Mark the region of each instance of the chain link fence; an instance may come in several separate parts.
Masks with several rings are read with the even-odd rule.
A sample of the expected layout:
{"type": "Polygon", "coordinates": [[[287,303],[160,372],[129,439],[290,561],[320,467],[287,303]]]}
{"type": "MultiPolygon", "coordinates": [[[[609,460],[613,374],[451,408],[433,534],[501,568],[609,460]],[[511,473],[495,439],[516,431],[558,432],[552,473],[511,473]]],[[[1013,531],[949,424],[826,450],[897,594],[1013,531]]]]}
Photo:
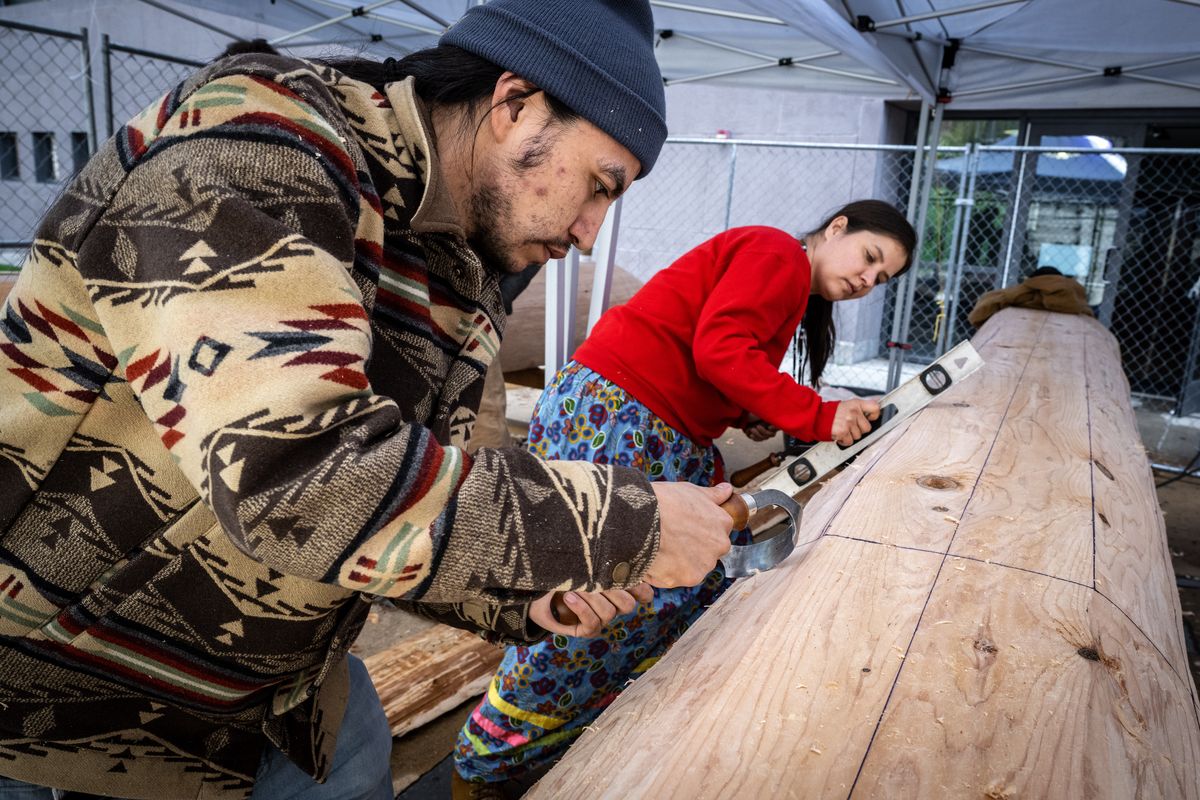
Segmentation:
{"type": "Polygon", "coordinates": [[[971,330],[966,318],[982,293],[1019,283],[1041,268],[1053,268],[1083,284],[1089,307],[1118,339],[1131,388],[1141,399],[1180,415],[1200,412],[1200,150],[1129,148],[1112,148],[1102,139],[1086,147],[1075,146],[1091,137],[1044,137],[1042,147],[981,146],[938,160],[929,208],[923,257],[937,263],[936,275],[925,275],[916,295],[910,338],[918,355],[935,355],[971,330]]]}
{"type": "MultiPolygon", "coordinates": [[[[1017,284],[1042,267],[1052,267],[1082,283],[1094,313],[1119,339],[1133,393],[1178,414],[1200,413],[1200,151],[1110,147],[1102,139],[1082,148],[1068,144],[1088,137],[1046,137],[1042,147],[976,146],[938,149],[918,256],[907,280],[912,282],[909,322],[896,338],[905,349],[904,378],[974,332],[967,317],[983,293],[1017,284]]],[[[617,262],[643,281],[694,246],[729,226],[767,224],[799,234],[812,228],[843,203],[862,197],[880,198],[907,212],[917,149],[909,147],[735,141],[714,139],[671,139],[651,176],[624,200],[617,262]]],[[[831,384],[878,392],[889,388],[887,363],[895,316],[908,295],[903,280],[861,299],[837,305],[838,342],[824,378],[831,384]]],[[[794,370],[794,357],[782,366],[794,370]]]]}
{"type": "Polygon", "coordinates": [[[0,74],[0,273],[17,271],[37,223],[64,185],[83,165],[95,148],[94,109],[87,32],[71,33],[0,20],[0,53],[4,62],[0,74]]]}
{"type": "MultiPolygon", "coordinates": [[[[616,263],[643,281],[695,246],[727,228],[748,225],[769,225],[800,235],[814,229],[846,202],[869,197],[885,200],[906,213],[916,148],[905,146],[767,142],[671,138],[667,143],[651,175],[624,198],[616,263]]],[[[896,307],[897,282],[882,291],[834,306],[838,334],[835,350],[822,378],[831,384],[873,392],[884,391],[887,381],[887,344],[896,307]]],[[[784,368],[797,372],[795,355],[785,359],[784,368]]]]}
{"type": "Polygon", "coordinates": [[[186,78],[203,64],[199,62],[112,43],[106,34],[102,39],[102,55],[104,63],[106,135],[111,136],[116,128],[132,118],[163,94],[186,78]]]}

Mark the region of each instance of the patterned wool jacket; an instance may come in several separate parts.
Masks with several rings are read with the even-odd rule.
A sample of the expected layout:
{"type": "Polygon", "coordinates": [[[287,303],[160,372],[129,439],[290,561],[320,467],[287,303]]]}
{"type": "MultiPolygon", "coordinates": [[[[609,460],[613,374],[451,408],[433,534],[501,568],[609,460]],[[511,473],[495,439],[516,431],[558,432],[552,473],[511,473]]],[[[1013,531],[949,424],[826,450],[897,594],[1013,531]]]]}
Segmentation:
{"type": "Polygon", "coordinates": [[[408,80],[378,91],[322,65],[258,53],[225,59],[201,71],[128,124],[98,152],[48,213],[0,319],[0,774],[34,783],[139,798],[246,796],[268,739],[319,780],[327,771],[347,691],[345,656],[373,597],[391,597],[499,640],[529,640],[545,633],[527,621],[527,602],[550,589],[629,586],[639,581],[658,547],[658,511],[648,484],[637,472],[568,462],[543,463],[521,450],[465,452],[486,369],[496,352],[504,319],[496,278],[467,246],[440,176],[429,121],[408,80]]]}

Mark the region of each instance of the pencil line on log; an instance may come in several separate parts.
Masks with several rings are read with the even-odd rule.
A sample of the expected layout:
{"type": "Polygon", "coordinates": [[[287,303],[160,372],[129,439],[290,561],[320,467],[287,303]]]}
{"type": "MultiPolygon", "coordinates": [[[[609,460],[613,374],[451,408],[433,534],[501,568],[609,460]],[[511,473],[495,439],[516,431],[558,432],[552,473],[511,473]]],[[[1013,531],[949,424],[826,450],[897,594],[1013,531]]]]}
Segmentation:
{"type": "Polygon", "coordinates": [[[1089,457],[1089,470],[1092,516],[1091,520],[1092,536],[1092,587],[1095,591],[1097,585],[1097,544],[1096,511],[1095,458],[1093,442],[1092,407],[1090,377],[1088,363],[1088,337],[1084,336],[1083,353],[1085,392],[1087,413],[1087,422],[1089,457]]]}
{"type": "MultiPolygon", "coordinates": [[[[872,748],[876,737],[886,715],[896,688],[908,662],[908,657],[927,610],[931,598],[939,580],[958,532],[961,528],[961,516],[951,536],[944,554],[932,581],[909,640],[907,644],[900,664],[879,714],[875,727],[865,749],[854,779],[847,794],[847,800],[852,797],[872,748]]],[[[1036,343],[1026,358],[1020,374],[1014,384],[1014,388],[1001,419],[987,453],[980,467],[965,504],[962,516],[965,516],[982,478],[1018,393],[1033,355],[1037,348],[1036,343]]],[[[1044,317],[1034,338],[1039,343],[1046,323],[1044,317]]]]}

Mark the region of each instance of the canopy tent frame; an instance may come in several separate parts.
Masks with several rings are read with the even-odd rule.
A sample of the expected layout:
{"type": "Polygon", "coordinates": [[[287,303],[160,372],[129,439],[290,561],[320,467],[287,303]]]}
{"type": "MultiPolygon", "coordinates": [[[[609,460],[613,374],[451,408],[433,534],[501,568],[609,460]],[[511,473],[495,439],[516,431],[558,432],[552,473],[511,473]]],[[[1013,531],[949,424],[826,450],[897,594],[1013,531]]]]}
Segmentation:
{"type": "Polygon", "coordinates": [[[667,9],[697,13],[717,17],[784,26],[788,26],[786,21],[773,17],[699,6],[665,0],[649,0],[651,6],[667,9]]]}
{"type": "MultiPolygon", "coordinates": [[[[1063,25],[1071,12],[1058,0],[988,0],[939,9],[942,0],[928,0],[930,11],[890,17],[895,5],[874,0],[831,0],[801,4],[778,0],[709,3],[649,0],[655,12],[659,42],[674,39],[697,46],[660,52],[667,86],[745,76],[764,84],[780,84],[779,69],[790,67],[863,86],[865,91],[897,99],[921,99],[920,118],[908,213],[921,232],[932,186],[936,148],[946,103],[970,98],[969,108],[1036,90],[1039,98],[1058,96],[1055,87],[1080,86],[1079,92],[1096,92],[1107,81],[1127,80],[1162,87],[1154,96],[1182,103],[1170,91],[1200,92],[1200,83],[1189,80],[1194,71],[1177,66],[1200,62],[1200,55],[1181,48],[1178,37],[1167,36],[1162,48],[1139,61],[1114,46],[1111,65],[1087,64],[1054,54],[1054,35],[1037,37],[1027,53],[1021,35],[1037,29],[1041,6],[1048,17],[1063,25]],[[983,85],[995,70],[989,62],[1027,65],[1004,84],[983,85]],[[740,55],[759,63],[711,63],[706,51],[740,55]],[[827,45],[815,52],[800,55],[790,36],[793,30],[803,40],[827,45]],[[840,57],[850,59],[851,68],[821,62],[840,57]],[[888,39],[907,40],[909,47],[890,47],[888,39]],[[870,75],[854,70],[854,63],[864,66],[870,75]],[[796,55],[779,57],[770,53],[790,51],[796,55]],[[979,20],[962,18],[979,13],[979,20]],[[1172,68],[1168,74],[1150,74],[1172,68]]],[[[407,52],[444,32],[456,6],[436,0],[380,0],[352,6],[337,0],[289,0],[288,5],[316,18],[322,15],[311,3],[334,15],[277,36],[270,43],[303,46],[383,42],[407,52]],[[401,29],[393,39],[358,23],[369,20],[401,29]],[[348,34],[317,43],[311,34],[336,26],[348,34]]],[[[569,353],[574,305],[562,293],[576,284],[577,254],[555,267],[562,274],[547,304],[548,376],[569,353]]],[[[910,329],[916,270],[897,285],[899,307],[892,323],[888,387],[898,384],[910,329]]],[[[604,309],[616,245],[618,209],[597,242],[598,259],[590,322],[604,309]]],[[[238,36],[170,6],[169,0],[139,0],[231,38],[238,36]]],[[[1170,0],[1175,5],[1200,9],[1200,0],[1170,0]]],[[[1141,101],[1140,91],[1112,105],[1141,101]]],[[[464,10],[485,0],[463,0],[464,10]]],[[[293,12],[289,21],[294,25],[305,21],[293,12]]],[[[1166,5],[1168,0],[1142,0],[1166,5]]],[[[1101,42],[1095,52],[1108,52],[1101,42]]]]}
{"type": "Polygon", "coordinates": [[[670,29],[663,29],[658,31],[659,38],[680,38],[718,49],[762,59],[769,63],[676,78],[664,78],[664,85],[668,86],[706,80],[775,67],[792,67],[869,82],[899,86],[898,81],[886,78],[844,70],[813,65],[809,62],[842,55],[839,51],[830,50],[804,56],[778,57],[670,29]]]}
{"type": "MultiPolygon", "coordinates": [[[[378,9],[403,0],[378,0],[368,6],[359,6],[329,19],[274,38],[268,42],[272,45],[277,45],[285,43],[297,38],[356,17],[366,17],[371,19],[384,21],[398,26],[427,33],[440,34],[440,31],[436,31],[371,13],[378,9]]],[[[315,0],[315,2],[332,5],[324,0],[315,0]]]]}
{"type": "MultiPolygon", "coordinates": [[[[882,22],[870,22],[869,30],[873,30],[910,24],[914,22],[932,20],[939,20],[947,17],[976,12],[1009,5],[1027,3],[1031,0],[988,0],[990,1],[976,4],[920,14],[906,16],[882,22]]],[[[859,17],[859,30],[863,29],[863,17],[859,17]]]]}
{"type": "MultiPolygon", "coordinates": [[[[436,16],[427,14],[433,21],[445,27],[438,29],[419,25],[396,19],[370,11],[364,10],[359,16],[380,21],[395,26],[418,32],[437,36],[441,34],[449,25],[436,16]]],[[[344,8],[344,6],[331,0],[309,0],[313,2],[330,8],[344,8]]],[[[410,2],[405,4],[415,8],[410,2]]],[[[404,2],[404,0],[393,0],[397,2],[404,2]]],[[[361,5],[358,9],[364,9],[361,5]]]]}

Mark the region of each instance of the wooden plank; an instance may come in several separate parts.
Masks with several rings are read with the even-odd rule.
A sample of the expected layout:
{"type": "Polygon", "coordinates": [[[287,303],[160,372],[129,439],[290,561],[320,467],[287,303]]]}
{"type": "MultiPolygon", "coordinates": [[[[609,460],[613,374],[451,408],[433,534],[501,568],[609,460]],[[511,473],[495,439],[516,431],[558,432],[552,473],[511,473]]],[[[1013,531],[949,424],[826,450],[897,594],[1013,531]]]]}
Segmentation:
{"type": "Polygon", "coordinates": [[[487,643],[470,633],[439,624],[363,660],[386,712],[393,736],[400,736],[432,720],[469,699],[480,696],[486,689],[503,656],[503,649],[487,643]]]}
{"type": "Polygon", "coordinates": [[[810,542],[776,569],[734,585],[653,669],[627,689],[527,797],[612,797],[1177,797],[1200,798],[1200,713],[1182,645],[1179,604],[1169,572],[1162,523],[1112,337],[1091,319],[1008,308],[989,321],[973,342],[988,364],[974,378],[952,389],[832,480],[806,507],[800,540],[810,542]]]}

